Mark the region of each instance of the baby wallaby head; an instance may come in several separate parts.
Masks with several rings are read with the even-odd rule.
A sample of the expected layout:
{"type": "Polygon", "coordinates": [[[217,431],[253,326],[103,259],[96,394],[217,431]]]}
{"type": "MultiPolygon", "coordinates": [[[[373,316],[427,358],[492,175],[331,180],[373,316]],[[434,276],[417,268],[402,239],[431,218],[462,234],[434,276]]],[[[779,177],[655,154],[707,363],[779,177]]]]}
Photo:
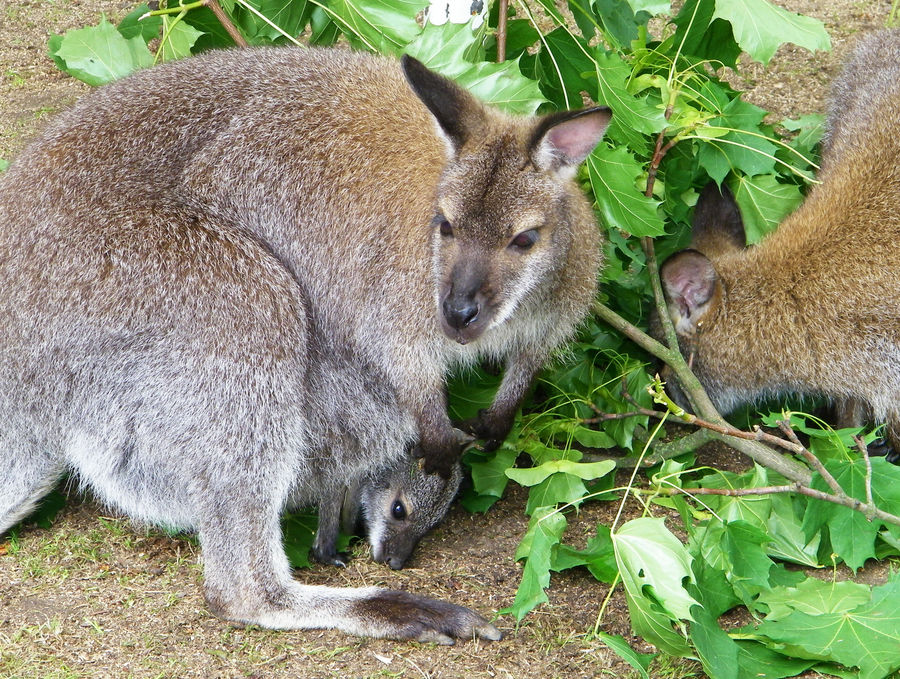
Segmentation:
{"type": "Polygon", "coordinates": [[[422,537],[438,524],[444,518],[458,491],[462,478],[462,470],[459,464],[454,465],[449,479],[443,479],[439,474],[425,474],[417,459],[406,459],[391,469],[388,473],[375,476],[362,483],[359,492],[359,501],[363,511],[373,558],[376,562],[388,564],[392,569],[401,569],[422,537]]]}
{"type": "Polygon", "coordinates": [[[447,336],[463,345],[476,340],[487,330],[503,323],[538,289],[552,287],[567,260],[570,247],[596,247],[596,226],[576,185],[571,181],[578,167],[601,139],[612,116],[606,107],[533,118],[511,118],[485,106],[458,85],[430,71],[413,59],[405,56],[402,67],[413,90],[434,116],[437,132],[446,143],[447,163],[438,185],[433,220],[433,252],[441,328],[447,336]]]}

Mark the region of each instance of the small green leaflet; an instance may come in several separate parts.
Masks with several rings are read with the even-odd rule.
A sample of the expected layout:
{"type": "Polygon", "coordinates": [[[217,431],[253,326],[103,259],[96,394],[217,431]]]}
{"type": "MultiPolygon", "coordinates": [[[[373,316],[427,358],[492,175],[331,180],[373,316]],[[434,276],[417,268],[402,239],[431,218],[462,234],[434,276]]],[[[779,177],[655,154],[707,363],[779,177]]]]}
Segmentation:
{"type": "Polygon", "coordinates": [[[152,66],[153,59],[142,37],[138,36],[126,39],[118,31],[104,16],[98,26],[69,31],[60,38],[53,39],[50,44],[51,54],[57,62],[65,63],[65,70],[73,76],[93,86],[103,85],[125,76],[138,69],[152,66]]]}
{"type": "Polygon", "coordinates": [[[512,612],[519,621],[532,609],[548,600],[544,590],[550,585],[550,577],[552,550],[559,542],[567,523],[563,514],[550,507],[544,507],[535,512],[530,522],[528,531],[517,549],[516,560],[527,557],[522,577],[513,605],[502,612],[512,612]]]}
{"type": "Polygon", "coordinates": [[[160,52],[161,61],[171,61],[191,56],[191,51],[198,38],[204,34],[183,20],[175,21],[168,17],[164,17],[163,26],[165,40],[161,43],[160,52]]]}
{"type": "Polygon", "coordinates": [[[651,679],[648,671],[655,654],[644,654],[634,651],[625,639],[620,636],[616,636],[601,632],[597,636],[603,643],[637,671],[642,679],[651,679]]]}
{"type": "Polygon", "coordinates": [[[692,608],[692,613],[694,620],[690,627],[690,637],[697,650],[704,669],[707,675],[716,679],[739,679],[738,657],[739,653],[739,647],[718,625],[716,619],[699,605],[692,608]]]}
{"type": "Polygon", "coordinates": [[[716,8],[713,16],[728,21],[731,25],[735,38],[742,49],[757,61],[767,64],[781,43],[789,42],[813,51],[818,50],[827,50],[831,48],[830,38],[821,21],[787,11],[764,0],[716,0],[716,8]]]}
{"type": "Polygon", "coordinates": [[[565,459],[548,461],[536,467],[521,469],[507,469],[506,475],[520,484],[526,486],[532,486],[537,484],[554,474],[559,473],[568,474],[586,480],[592,480],[604,476],[615,469],[615,462],[608,460],[591,463],[583,463],[565,459]]]}
{"type": "Polygon", "coordinates": [[[775,174],[753,176],[741,175],[729,183],[740,209],[748,244],[756,244],[767,234],[774,230],[786,216],[799,206],[803,199],[799,186],[792,184],[783,184],[778,182],[775,174]]]}

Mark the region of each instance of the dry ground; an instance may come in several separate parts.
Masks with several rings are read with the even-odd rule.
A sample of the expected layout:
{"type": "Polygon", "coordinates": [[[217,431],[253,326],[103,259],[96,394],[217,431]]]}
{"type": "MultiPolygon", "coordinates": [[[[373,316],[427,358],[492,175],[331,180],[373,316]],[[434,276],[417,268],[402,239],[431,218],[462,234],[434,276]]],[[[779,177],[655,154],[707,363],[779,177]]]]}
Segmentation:
{"type": "MultiPolygon", "coordinates": [[[[192,542],[134,529],[127,521],[109,516],[92,501],[74,494],[51,530],[28,528],[15,543],[0,543],[0,677],[414,677],[532,678],[630,677],[632,672],[600,643],[588,638],[608,589],[583,571],[554,576],[549,602],[517,625],[509,615],[495,620],[507,637],[497,644],[465,643],[449,648],[358,639],[331,632],[278,632],[234,628],[209,615],[202,600],[196,550],[192,542]]],[[[525,530],[524,492],[515,489],[486,516],[471,515],[456,507],[443,526],[423,542],[408,569],[397,573],[371,563],[365,547],[359,547],[348,570],[320,567],[300,574],[307,582],[352,586],[379,584],[407,589],[467,605],[490,617],[512,602],[522,569],[512,561],[515,548],[525,530]]],[[[123,0],[0,0],[0,158],[12,159],[45,117],[75,101],[88,88],[57,71],[45,54],[48,35],[97,22],[101,11],[116,20],[134,5],[123,0]]],[[[827,85],[855,34],[882,26],[890,9],[889,0],[778,0],[784,7],[823,19],[832,35],[834,52],[814,54],[788,47],[780,51],[767,71],[751,64],[736,76],[754,101],[783,116],[822,111],[827,85]]],[[[611,506],[595,506],[570,517],[569,540],[588,539],[598,520],[609,523],[611,506]]],[[[623,597],[615,595],[602,623],[603,630],[631,638],[623,597]]],[[[654,667],[653,677],[703,677],[696,664],[661,662],[654,667]]],[[[733,454],[718,449],[707,462],[718,465],[733,454]]]]}

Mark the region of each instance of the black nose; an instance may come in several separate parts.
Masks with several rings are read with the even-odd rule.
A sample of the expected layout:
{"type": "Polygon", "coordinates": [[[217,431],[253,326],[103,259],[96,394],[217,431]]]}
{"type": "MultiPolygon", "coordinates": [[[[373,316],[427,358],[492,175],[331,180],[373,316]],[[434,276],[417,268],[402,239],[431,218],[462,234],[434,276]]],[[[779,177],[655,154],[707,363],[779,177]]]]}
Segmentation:
{"type": "Polygon", "coordinates": [[[405,559],[398,556],[391,556],[387,561],[389,567],[393,570],[398,570],[402,569],[405,563],[405,559]]]}
{"type": "Polygon", "coordinates": [[[447,297],[443,303],[443,311],[445,319],[450,326],[457,329],[462,329],[466,327],[474,321],[478,315],[480,308],[477,302],[471,299],[447,297]]]}

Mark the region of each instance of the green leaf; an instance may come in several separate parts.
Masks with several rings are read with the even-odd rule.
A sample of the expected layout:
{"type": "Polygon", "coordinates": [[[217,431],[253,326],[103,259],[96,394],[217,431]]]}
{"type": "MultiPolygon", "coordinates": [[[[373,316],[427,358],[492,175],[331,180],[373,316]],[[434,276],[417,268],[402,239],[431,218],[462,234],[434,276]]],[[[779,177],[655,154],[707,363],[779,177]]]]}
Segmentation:
{"type": "Polygon", "coordinates": [[[613,149],[601,143],[591,154],[586,161],[591,186],[605,226],[610,229],[616,228],[636,236],[656,236],[664,234],[664,225],[657,209],[660,201],[645,196],[637,189],[636,182],[643,174],[643,169],[626,148],[620,146],[613,149]]]}
{"type": "Polygon", "coordinates": [[[585,480],[592,480],[606,475],[615,469],[615,462],[608,460],[591,463],[583,463],[562,459],[549,461],[536,467],[523,469],[513,468],[507,470],[506,475],[521,485],[532,486],[537,484],[556,473],[569,474],[585,480]]]}
{"type": "Polygon", "coordinates": [[[718,625],[716,619],[700,606],[695,606],[692,610],[694,621],[690,626],[690,637],[696,648],[706,674],[717,679],[738,679],[739,675],[738,659],[739,647],[718,625]]]}
{"type": "Polygon", "coordinates": [[[737,641],[739,648],[738,658],[739,676],[743,679],[780,679],[797,676],[816,665],[816,661],[793,659],[769,649],[760,643],[753,641],[737,641]]]}
{"type": "Polygon", "coordinates": [[[636,652],[623,637],[611,635],[600,631],[597,636],[604,644],[618,655],[623,660],[636,670],[642,679],[650,679],[649,670],[650,664],[657,654],[644,654],[636,652]]]}
{"type": "Polygon", "coordinates": [[[564,473],[555,473],[531,488],[526,507],[526,512],[530,515],[541,507],[550,506],[555,506],[559,504],[572,504],[577,506],[588,493],[586,486],[580,478],[564,473]]]}
{"type": "Polygon", "coordinates": [[[538,83],[522,75],[518,60],[508,60],[502,63],[491,63],[484,60],[484,52],[481,46],[481,33],[472,31],[468,24],[447,24],[440,26],[428,24],[416,40],[407,45],[403,51],[421,61],[430,68],[454,80],[481,99],[511,113],[524,114],[534,114],[540,105],[546,102],[538,83]]]}
{"type": "Polygon", "coordinates": [[[165,39],[161,44],[161,61],[172,61],[190,56],[192,48],[198,39],[203,33],[182,20],[173,24],[171,19],[164,17],[164,33],[165,39]],[[171,25],[171,29],[167,28],[171,25]]]}
{"type": "Polygon", "coordinates": [[[592,57],[592,50],[583,39],[575,36],[566,27],[559,27],[543,37],[536,65],[536,72],[544,95],[560,109],[578,109],[582,103],[581,92],[593,90],[593,81],[584,76],[594,73],[595,63],[592,57]]]}
{"type": "Polygon", "coordinates": [[[713,18],[717,0],[687,0],[673,21],[677,28],[668,49],[678,49],[682,54],[691,56],[701,60],[720,62],[725,66],[734,67],[741,50],[733,36],[731,24],[725,20],[713,18]]]}
{"type": "Polygon", "coordinates": [[[688,594],[683,583],[694,581],[691,569],[692,558],[684,546],[666,527],[662,519],[640,518],[625,522],[613,536],[616,559],[626,591],[633,598],[645,598],[648,594],[675,620],[692,620],[690,608],[698,602],[688,594]]]}
{"type": "MultiPolygon", "coordinates": [[[[772,510],[767,521],[767,531],[770,541],[766,548],[767,553],[774,558],[785,560],[810,567],[819,566],[818,551],[821,539],[821,533],[815,533],[811,538],[807,538],[802,527],[802,514],[798,514],[794,499],[784,494],[770,496],[770,501],[772,510]]],[[[804,510],[807,506],[805,500],[797,500],[804,510]]]]}
{"type": "MultiPolygon", "coordinates": [[[[848,507],[818,500],[810,499],[803,526],[806,535],[811,536],[824,525],[828,526],[833,550],[839,556],[854,570],[862,567],[867,559],[874,557],[874,542],[882,522],[877,520],[869,521],[863,513],[848,507]]],[[[848,495],[857,499],[864,500],[866,496],[865,486],[866,470],[864,460],[857,460],[852,463],[826,463],[826,468],[848,495]]],[[[830,488],[818,473],[814,473],[811,485],[814,489],[830,492],[830,488]]],[[[873,484],[873,498],[875,495],[875,488],[873,484]]],[[[875,496],[876,505],[880,504],[875,496]]]]}
{"type": "Polygon", "coordinates": [[[579,566],[586,566],[594,577],[603,582],[612,583],[618,574],[610,529],[602,524],[597,524],[597,534],[589,540],[584,550],[577,550],[568,545],[560,544],[555,552],[551,565],[551,569],[557,572],[579,566]]]}
{"type": "Polygon", "coordinates": [[[422,30],[416,20],[416,15],[428,5],[428,0],[328,0],[326,12],[353,44],[360,44],[371,50],[389,54],[396,54],[406,45],[415,39],[422,30]]]}
{"type": "MultiPolygon", "coordinates": [[[[247,2],[288,35],[295,37],[299,35],[307,22],[314,5],[306,0],[247,0],[247,2]]],[[[272,42],[276,42],[284,40],[283,34],[267,23],[253,16],[252,20],[256,23],[255,36],[264,37],[272,42]]]]}
{"type": "Polygon", "coordinates": [[[141,20],[140,18],[150,11],[147,4],[143,3],[124,17],[118,26],[118,30],[124,38],[128,39],[140,36],[146,44],[158,36],[162,25],[162,18],[158,16],[153,16],[147,17],[141,20]]]}
{"type": "Polygon", "coordinates": [[[516,560],[528,556],[523,572],[522,580],[517,591],[514,603],[508,610],[514,614],[517,620],[521,620],[529,611],[548,600],[544,590],[549,586],[552,550],[559,542],[567,523],[563,514],[549,507],[536,510],[530,522],[529,528],[516,553],[516,560]]]}
{"type": "Polygon", "coordinates": [[[775,587],[760,594],[758,599],[759,603],[766,605],[769,611],[765,618],[770,623],[785,618],[793,612],[797,611],[813,615],[824,613],[842,613],[851,611],[870,601],[871,595],[869,586],[851,581],[825,581],[809,577],[793,587],[775,587]]]}
{"type": "Polygon", "coordinates": [[[312,565],[310,560],[309,553],[314,541],[318,520],[315,513],[299,512],[287,514],[282,521],[282,527],[284,547],[290,563],[293,568],[306,568],[312,565]]]}
{"type": "Polygon", "coordinates": [[[880,679],[900,668],[900,608],[896,605],[900,598],[900,578],[895,574],[887,584],[872,589],[871,601],[851,611],[829,612],[820,609],[814,614],[796,611],[777,621],[764,621],[756,631],[779,644],[787,644],[796,647],[813,658],[837,662],[847,667],[859,667],[859,679],[880,679]]]}
{"type": "Polygon", "coordinates": [[[763,588],[768,586],[768,574],[773,563],[766,553],[765,548],[768,538],[765,532],[744,521],[738,521],[725,523],[722,538],[721,547],[725,552],[731,567],[732,576],[763,588]]]}
{"type": "Polygon", "coordinates": [[[748,244],[758,243],[767,234],[774,230],[786,216],[799,206],[803,199],[799,187],[793,184],[783,184],[778,182],[775,174],[752,176],[741,175],[736,177],[730,186],[740,209],[748,244]]]}
{"type": "Polygon", "coordinates": [[[781,43],[789,42],[812,51],[831,49],[830,38],[821,21],[813,18],[793,13],[772,4],[766,0],[716,0],[714,16],[730,22],[737,44],[755,60],[767,64],[781,43]]]}
{"type": "Polygon", "coordinates": [[[492,455],[493,456],[483,462],[469,462],[474,489],[481,495],[490,495],[498,498],[502,496],[508,482],[509,478],[506,474],[507,470],[515,464],[518,452],[505,444],[492,455]]]}
{"type": "Polygon", "coordinates": [[[716,183],[720,183],[730,171],[738,170],[743,174],[755,175],[773,173],[776,162],[775,155],[777,148],[771,139],[760,133],[759,126],[766,113],[763,109],[736,98],[726,105],[720,116],[711,120],[707,127],[698,127],[696,134],[704,138],[699,147],[698,161],[716,183]]]}
{"type": "MultiPolygon", "coordinates": [[[[657,134],[667,126],[663,106],[650,103],[649,97],[638,97],[627,90],[627,84],[632,76],[632,68],[622,57],[613,52],[596,54],[590,70],[596,71],[596,102],[611,107],[613,116],[608,133],[611,138],[623,141],[629,141],[633,148],[641,148],[644,144],[641,136],[635,137],[634,133],[649,135],[657,134]]],[[[587,90],[592,93],[594,87],[587,90]]]]}
{"type": "Polygon", "coordinates": [[[93,86],[102,85],[122,77],[138,69],[152,65],[153,59],[146,45],[141,37],[125,38],[103,17],[97,26],[68,31],[59,42],[54,56],[66,64],[64,70],[73,76],[93,86]]]}

